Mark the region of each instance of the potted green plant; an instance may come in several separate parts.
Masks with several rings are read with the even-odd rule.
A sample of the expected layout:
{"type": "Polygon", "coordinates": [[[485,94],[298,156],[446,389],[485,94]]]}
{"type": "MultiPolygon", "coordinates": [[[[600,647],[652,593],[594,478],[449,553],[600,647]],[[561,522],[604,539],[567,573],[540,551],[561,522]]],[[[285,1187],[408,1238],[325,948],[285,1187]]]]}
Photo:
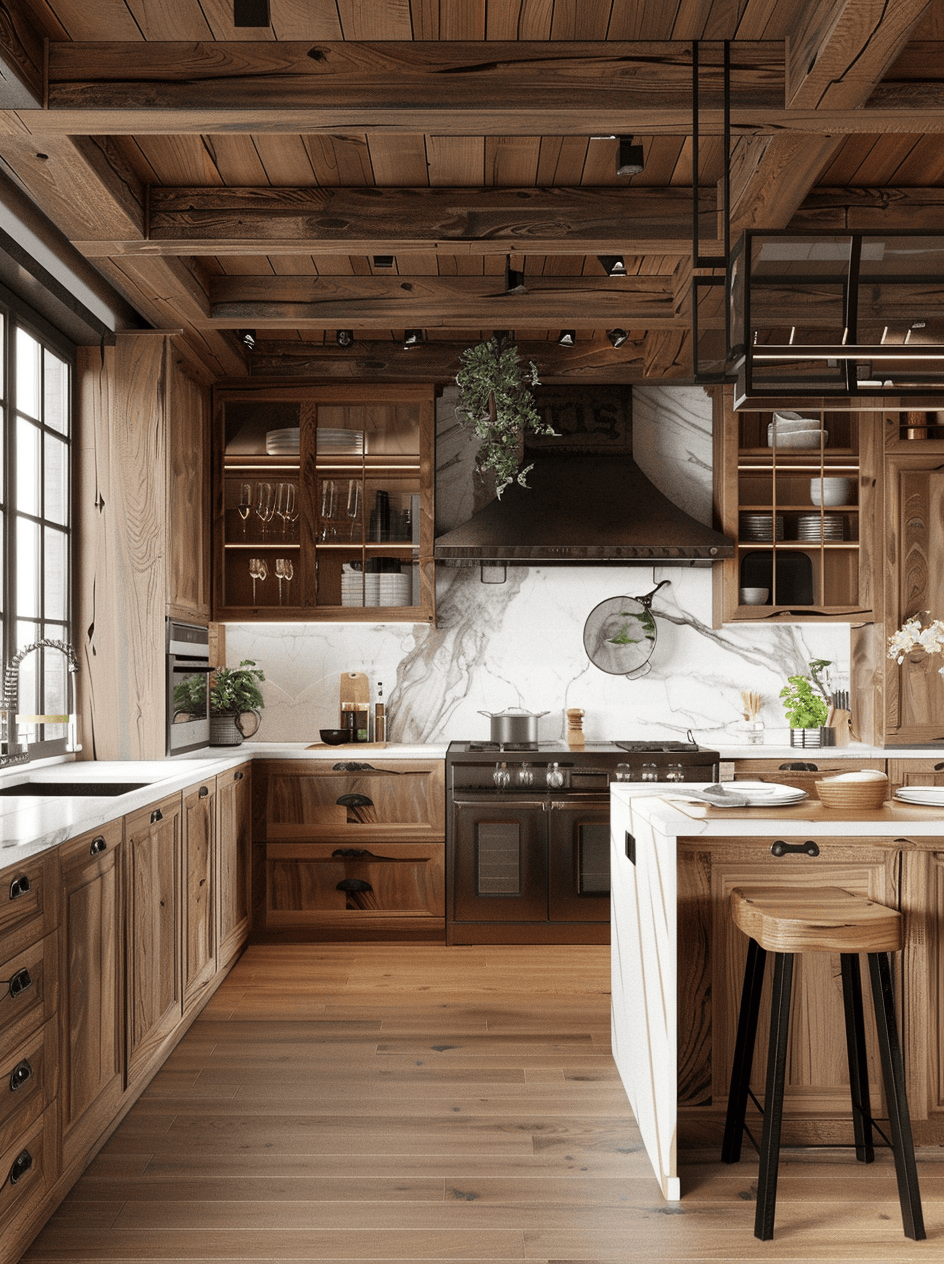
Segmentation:
{"type": "Polygon", "coordinates": [[[237,668],[222,667],[215,670],[210,689],[210,745],[237,745],[257,731],[261,720],[261,710],[265,704],[259,685],[265,678],[261,669],[257,669],[254,660],[242,660],[237,668]],[[248,734],[243,726],[243,715],[256,715],[256,725],[248,734]]]}
{"type": "Polygon", "coordinates": [[[830,731],[825,727],[829,712],[830,697],[820,675],[830,664],[830,660],[817,660],[809,661],[809,675],[794,675],[788,677],[788,683],[780,692],[790,729],[790,746],[803,747],[820,747],[828,744],[827,736],[830,731]]]}
{"type": "Polygon", "coordinates": [[[460,392],[456,415],[460,423],[473,431],[482,442],[476,460],[480,472],[493,470],[497,479],[496,494],[500,497],[504,489],[513,481],[524,487],[533,463],[521,469],[522,438],[529,431],[538,434],[554,434],[553,426],[543,420],[536,406],[531,387],[539,384],[536,367],[532,361],[525,365],[515,345],[505,333],[495,333],[491,338],[461,352],[462,366],[455,379],[460,392]]]}

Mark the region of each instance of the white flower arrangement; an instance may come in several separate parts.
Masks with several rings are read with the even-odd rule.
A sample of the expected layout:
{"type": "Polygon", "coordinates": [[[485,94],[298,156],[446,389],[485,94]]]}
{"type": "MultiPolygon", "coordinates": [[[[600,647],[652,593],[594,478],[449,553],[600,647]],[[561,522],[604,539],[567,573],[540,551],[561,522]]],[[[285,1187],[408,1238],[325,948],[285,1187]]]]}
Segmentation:
{"type": "MultiPolygon", "coordinates": [[[[932,620],[926,625],[922,625],[921,616],[930,612],[923,611],[906,620],[901,628],[889,638],[887,656],[896,658],[898,663],[902,663],[906,654],[917,651],[921,651],[927,654],[944,654],[944,620],[932,620]]],[[[944,668],[940,668],[941,673],[944,674],[944,668]]]]}

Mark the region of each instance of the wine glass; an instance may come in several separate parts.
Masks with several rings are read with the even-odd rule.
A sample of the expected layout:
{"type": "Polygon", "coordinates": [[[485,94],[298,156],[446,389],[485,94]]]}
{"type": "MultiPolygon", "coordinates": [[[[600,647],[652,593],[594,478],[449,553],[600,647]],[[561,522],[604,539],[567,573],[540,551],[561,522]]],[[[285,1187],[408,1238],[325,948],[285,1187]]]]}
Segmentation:
{"type": "Polygon", "coordinates": [[[295,483],[278,483],[276,491],[275,514],[282,519],[283,529],[283,540],[287,539],[287,533],[288,525],[295,507],[296,493],[295,483]]]}
{"type": "Polygon", "coordinates": [[[361,496],[361,485],[359,480],[350,478],[347,482],[347,491],[345,505],[345,516],[350,520],[349,539],[354,540],[360,512],[361,496]]]}
{"type": "Polygon", "coordinates": [[[274,511],[274,497],[272,484],[268,482],[259,482],[256,487],[255,511],[262,524],[262,539],[265,540],[267,524],[271,521],[274,511]]]}
{"type": "Polygon", "coordinates": [[[268,572],[267,566],[264,559],[254,558],[249,559],[249,573],[252,580],[253,590],[253,603],[255,606],[256,598],[256,585],[257,581],[263,581],[267,578],[268,572]]]}
{"type": "Polygon", "coordinates": [[[282,604],[282,591],[281,586],[284,579],[287,591],[290,583],[294,576],[294,570],[293,563],[288,559],[276,559],[275,566],[275,572],[279,582],[279,603],[282,604]]]}
{"type": "Polygon", "coordinates": [[[248,525],[248,519],[252,511],[253,503],[253,487],[251,483],[240,483],[236,507],[243,526],[243,539],[247,539],[248,525]]]}
{"type": "Polygon", "coordinates": [[[335,480],[322,480],[321,491],[321,539],[326,540],[334,537],[335,528],[332,524],[336,517],[337,507],[337,484],[335,480]]]}

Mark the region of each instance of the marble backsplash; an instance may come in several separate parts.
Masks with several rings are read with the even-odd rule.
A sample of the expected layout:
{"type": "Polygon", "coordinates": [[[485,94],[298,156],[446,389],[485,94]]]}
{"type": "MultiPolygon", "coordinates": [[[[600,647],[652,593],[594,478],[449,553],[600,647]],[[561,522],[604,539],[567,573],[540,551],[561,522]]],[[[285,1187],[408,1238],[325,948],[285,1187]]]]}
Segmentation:
{"type": "MultiPolygon", "coordinates": [[[[510,567],[504,584],[482,584],[478,568],[437,568],[437,628],[423,624],[229,625],[226,632],[227,662],[254,659],[266,672],[264,719],[255,741],[317,741],[317,729],[338,724],[338,681],[343,671],[364,671],[374,687],[383,681],[391,741],[431,742],[488,737],[488,720],[478,713],[520,707],[547,713],[538,724],[543,739],[563,737],[566,708],[583,707],[585,733],[590,740],[694,737],[704,745],[737,743],[741,689],[761,693],[768,741],[787,744],[787,726],[778,694],[788,675],[804,671],[810,658],[824,658],[847,670],[850,632],[845,624],[711,625],[711,570],[702,568],[611,566],[510,567]],[[662,578],[670,581],[653,600],[657,637],[649,674],[634,680],[603,673],[589,662],[583,648],[583,626],[593,607],[609,597],[647,594],[662,578]]],[[[711,522],[711,429],[709,400],[698,387],[646,387],[633,390],[634,454],[638,464],[661,490],[694,517],[711,522]]],[[[447,391],[439,410],[437,449],[437,528],[441,531],[467,519],[484,497],[472,479],[473,444],[452,415],[453,399],[447,391]]]]}

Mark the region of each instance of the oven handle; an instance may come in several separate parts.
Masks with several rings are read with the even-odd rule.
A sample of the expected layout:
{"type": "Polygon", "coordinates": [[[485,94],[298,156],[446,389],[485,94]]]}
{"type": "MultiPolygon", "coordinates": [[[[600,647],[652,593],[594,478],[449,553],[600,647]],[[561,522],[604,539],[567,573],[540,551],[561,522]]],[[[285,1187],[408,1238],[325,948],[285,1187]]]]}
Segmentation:
{"type": "Polygon", "coordinates": [[[491,794],[485,793],[480,798],[469,800],[453,796],[452,801],[453,806],[458,807],[478,808],[489,806],[536,808],[547,810],[548,799],[524,799],[504,794],[491,794]]]}
{"type": "Polygon", "coordinates": [[[208,674],[215,671],[215,667],[212,666],[204,660],[194,660],[184,659],[174,656],[170,656],[171,666],[173,670],[185,670],[189,672],[196,673],[203,672],[208,674]]]}

